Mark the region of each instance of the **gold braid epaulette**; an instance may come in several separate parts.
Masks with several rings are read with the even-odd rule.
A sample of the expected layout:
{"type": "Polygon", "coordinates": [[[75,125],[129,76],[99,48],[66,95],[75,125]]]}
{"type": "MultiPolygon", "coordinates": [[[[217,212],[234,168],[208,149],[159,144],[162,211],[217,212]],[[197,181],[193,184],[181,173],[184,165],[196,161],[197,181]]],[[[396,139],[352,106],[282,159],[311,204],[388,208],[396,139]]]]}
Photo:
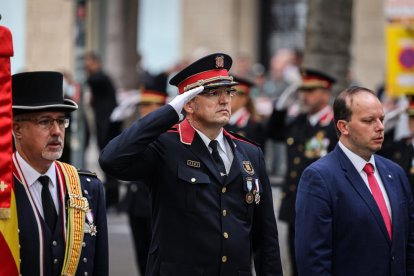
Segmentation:
{"type": "Polygon", "coordinates": [[[67,221],[66,244],[64,262],[61,274],[63,276],[70,276],[75,275],[81,254],[84,231],[85,214],[89,209],[89,205],[87,199],[83,197],[79,175],[76,168],[69,164],[57,161],[57,163],[61,169],[65,178],[66,187],[69,198],[67,214],[67,221]]]}

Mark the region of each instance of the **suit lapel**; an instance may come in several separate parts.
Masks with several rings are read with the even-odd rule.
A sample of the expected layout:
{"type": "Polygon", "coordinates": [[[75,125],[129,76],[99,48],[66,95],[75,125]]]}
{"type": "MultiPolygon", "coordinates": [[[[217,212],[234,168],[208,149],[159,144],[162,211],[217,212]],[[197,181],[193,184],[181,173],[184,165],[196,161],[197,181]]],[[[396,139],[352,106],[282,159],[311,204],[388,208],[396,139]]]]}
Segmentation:
{"type": "Polygon", "coordinates": [[[343,171],[344,169],[345,176],[353,187],[357,192],[366,204],[370,210],[374,217],[378,225],[383,233],[385,238],[391,243],[391,241],[386,228],[385,223],[383,219],[379,209],[371,193],[362,178],[346,155],[343,152],[337,144],[336,151],[339,157],[343,171]]]}

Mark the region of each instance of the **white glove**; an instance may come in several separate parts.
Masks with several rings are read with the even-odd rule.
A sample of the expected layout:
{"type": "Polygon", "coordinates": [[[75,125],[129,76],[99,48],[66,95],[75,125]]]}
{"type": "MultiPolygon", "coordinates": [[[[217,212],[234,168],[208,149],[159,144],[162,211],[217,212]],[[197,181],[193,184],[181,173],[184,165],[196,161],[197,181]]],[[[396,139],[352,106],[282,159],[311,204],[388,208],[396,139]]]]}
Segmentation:
{"type": "Polygon", "coordinates": [[[180,121],[184,119],[184,115],[182,113],[184,105],[204,90],[204,86],[200,86],[183,93],[178,95],[169,103],[168,104],[172,106],[175,110],[179,116],[180,120],[180,121]]]}
{"type": "Polygon", "coordinates": [[[278,111],[284,110],[286,109],[295,102],[297,95],[297,93],[296,92],[299,86],[299,83],[292,83],[284,90],[275,104],[275,109],[278,111]]]}
{"type": "Polygon", "coordinates": [[[406,112],[407,106],[404,105],[404,106],[397,107],[397,108],[386,113],[384,119],[383,123],[384,127],[384,132],[386,133],[395,128],[399,121],[400,117],[400,115],[404,114],[406,112]]]}

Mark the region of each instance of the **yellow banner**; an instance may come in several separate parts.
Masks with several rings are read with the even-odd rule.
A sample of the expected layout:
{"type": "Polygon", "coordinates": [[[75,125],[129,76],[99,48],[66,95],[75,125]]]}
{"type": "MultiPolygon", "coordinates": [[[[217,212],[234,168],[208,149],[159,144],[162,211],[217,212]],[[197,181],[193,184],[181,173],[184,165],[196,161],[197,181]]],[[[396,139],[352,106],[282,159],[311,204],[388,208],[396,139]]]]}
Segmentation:
{"type": "Polygon", "coordinates": [[[386,27],[387,60],[386,87],[387,94],[391,96],[397,96],[407,94],[414,94],[414,25],[412,22],[410,25],[404,24],[391,24],[386,27]]]}

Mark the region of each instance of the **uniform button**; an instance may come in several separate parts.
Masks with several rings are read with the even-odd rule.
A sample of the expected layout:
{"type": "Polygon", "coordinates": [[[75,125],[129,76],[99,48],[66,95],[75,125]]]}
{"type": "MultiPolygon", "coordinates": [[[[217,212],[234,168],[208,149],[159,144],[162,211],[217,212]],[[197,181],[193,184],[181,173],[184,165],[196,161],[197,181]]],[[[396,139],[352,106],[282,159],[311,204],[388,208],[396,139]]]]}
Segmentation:
{"type": "Polygon", "coordinates": [[[132,184],[131,187],[131,191],[134,192],[138,191],[138,188],[136,184],[132,184]]]}
{"type": "Polygon", "coordinates": [[[86,194],[87,196],[88,192],[87,190],[86,190],[84,190],[84,194],[86,194]]]}
{"type": "Polygon", "coordinates": [[[300,164],[301,159],[298,157],[296,157],[293,159],[293,163],[296,165],[300,164]]]}
{"type": "Polygon", "coordinates": [[[225,263],[227,262],[227,256],[222,256],[222,262],[225,263]]]}
{"type": "Polygon", "coordinates": [[[53,246],[57,246],[57,241],[54,241],[52,242],[53,246]]]}
{"type": "Polygon", "coordinates": [[[86,178],[87,183],[88,182],[91,182],[91,179],[90,178],[86,178]]]}
{"type": "Polygon", "coordinates": [[[227,210],[224,209],[222,212],[223,216],[225,217],[227,214],[227,210]]]}
{"type": "Polygon", "coordinates": [[[196,178],[191,178],[191,182],[194,183],[196,182],[196,178]]]}
{"type": "Polygon", "coordinates": [[[289,186],[289,190],[292,192],[295,192],[296,190],[296,185],[292,184],[289,186]]]}
{"type": "Polygon", "coordinates": [[[224,232],[223,235],[224,238],[227,239],[228,239],[229,236],[227,232],[224,232]]]}
{"type": "Polygon", "coordinates": [[[226,187],[222,187],[221,191],[222,191],[223,194],[226,193],[227,189],[226,187]]]}
{"type": "Polygon", "coordinates": [[[83,258],[83,262],[86,263],[87,263],[87,258],[85,258],[87,257],[83,258]]]}
{"type": "Polygon", "coordinates": [[[84,275],[87,276],[88,276],[88,272],[84,272],[84,275]]]}
{"type": "Polygon", "coordinates": [[[54,264],[56,264],[58,263],[58,259],[54,259],[53,263],[54,261],[54,264]]]}
{"type": "Polygon", "coordinates": [[[292,145],[294,143],[294,139],[291,137],[290,136],[287,140],[287,144],[290,145],[292,145]]]}
{"type": "Polygon", "coordinates": [[[82,247],[86,247],[86,243],[84,242],[82,242],[82,247]]]}
{"type": "Polygon", "coordinates": [[[297,172],[295,171],[291,171],[290,174],[291,179],[292,178],[296,178],[297,176],[297,172]]]}

